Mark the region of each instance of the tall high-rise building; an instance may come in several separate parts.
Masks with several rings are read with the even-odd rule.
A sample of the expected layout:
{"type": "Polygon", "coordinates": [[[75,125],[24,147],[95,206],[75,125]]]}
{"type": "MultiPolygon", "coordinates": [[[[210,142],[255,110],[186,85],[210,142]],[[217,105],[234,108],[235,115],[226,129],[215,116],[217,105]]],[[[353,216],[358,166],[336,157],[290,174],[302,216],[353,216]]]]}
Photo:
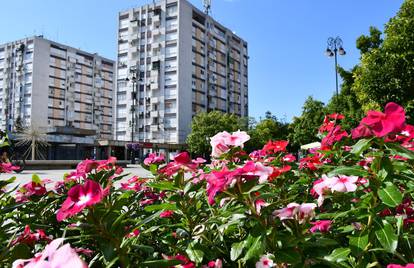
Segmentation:
{"type": "Polygon", "coordinates": [[[72,144],[78,146],[94,146],[96,139],[113,139],[113,117],[114,71],[115,65],[113,61],[94,54],[48,40],[40,36],[36,36],[0,45],[0,129],[13,132],[21,128],[33,126],[47,134],[47,141],[51,143],[49,150],[50,158],[60,158],[56,154],[63,153],[65,158],[79,158],[83,156],[70,156],[68,146],[61,148],[65,144],[72,144]]]}
{"type": "Polygon", "coordinates": [[[115,123],[115,140],[162,144],[184,144],[189,133],[192,117],[199,112],[217,110],[227,113],[233,113],[243,117],[248,115],[248,63],[247,42],[216,21],[209,15],[201,11],[185,0],[162,0],[119,13],[117,77],[115,123]]]}

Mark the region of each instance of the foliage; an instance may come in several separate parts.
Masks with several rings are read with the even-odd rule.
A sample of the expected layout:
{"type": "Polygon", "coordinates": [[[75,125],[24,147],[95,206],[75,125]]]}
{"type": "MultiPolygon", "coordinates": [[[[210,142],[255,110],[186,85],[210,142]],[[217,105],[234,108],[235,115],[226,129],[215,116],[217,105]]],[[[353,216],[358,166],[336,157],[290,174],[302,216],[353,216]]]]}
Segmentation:
{"type": "Polygon", "coordinates": [[[355,78],[355,82],[352,88],[355,92],[364,110],[381,107],[391,100],[407,107],[407,112],[412,113],[411,107],[413,106],[414,98],[414,0],[405,0],[397,15],[390,20],[386,25],[384,30],[385,36],[382,44],[379,39],[379,33],[377,32],[369,38],[361,38],[357,41],[369,40],[362,43],[376,43],[368,49],[362,47],[361,51],[362,53],[361,63],[354,74],[355,78]],[[373,37],[376,41],[372,41],[373,37]]]}
{"type": "Polygon", "coordinates": [[[414,187],[414,126],[404,124],[404,110],[396,104],[388,104],[384,113],[372,111],[350,135],[339,124],[342,117],[336,115],[328,116],[321,128],[322,146],[298,162],[286,151],[287,141],[268,142],[263,148],[248,155],[242,149],[243,144],[249,137],[245,132],[220,133],[211,138],[216,157],[208,164],[203,164],[203,159],[192,160],[187,153],[178,154],[172,163],[163,164],[163,158],[153,154],[145,163],[154,176],[150,178],[122,177],[122,169],[115,166],[115,159],[100,161],[86,160],[78,165],[77,169],[50,188],[50,182],[34,175],[32,181],[20,187],[17,192],[6,187],[14,180],[1,181],[0,206],[0,266],[6,267],[19,258],[35,264],[39,258],[29,259],[37,252],[41,252],[52,239],[63,237],[73,250],[67,251],[76,257],[78,253],[91,267],[170,267],[176,265],[183,267],[312,267],[383,267],[391,263],[405,264],[414,261],[413,250],[414,208],[412,202],[414,187]]]}
{"type": "Polygon", "coordinates": [[[324,117],[324,103],[314,99],[312,97],[308,97],[303,106],[301,116],[293,118],[293,122],[289,126],[289,132],[288,139],[296,149],[301,145],[317,141],[316,140],[317,130],[324,117]]]}
{"type": "Polygon", "coordinates": [[[267,112],[265,118],[261,120],[261,121],[250,126],[248,132],[251,138],[247,144],[245,150],[248,151],[252,151],[259,147],[263,147],[269,140],[286,139],[288,132],[288,124],[285,122],[280,120],[275,116],[270,113],[272,112],[267,112]]]}
{"type": "Polygon", "coordinates": [[[188,135],[186,143],[188,143],[189,151],[197,155],[203,156],[207,156],[210,150],[210,142],[209,138],[213,136],[217,133],[222,131],[226,131],[231,132],[239,130],[245,130],[247,127],[247,123],[244,119],[237,116],[233,114],[228,114],[217,111],[213,111],[208,113],[198,113],[193,119],[191,126],[191,133],[188,135]]]}

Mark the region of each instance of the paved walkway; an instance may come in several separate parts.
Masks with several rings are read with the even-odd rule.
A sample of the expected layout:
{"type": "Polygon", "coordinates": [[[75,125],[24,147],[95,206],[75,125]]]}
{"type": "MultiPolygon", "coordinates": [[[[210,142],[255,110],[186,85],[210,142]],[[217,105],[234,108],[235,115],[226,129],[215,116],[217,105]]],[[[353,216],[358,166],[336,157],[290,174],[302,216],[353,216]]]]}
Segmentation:
{"type": "MultiPolygon", "coordinates": [[[[36,174],[42,179],[50,179],[56,181],[62,180],[65,173],[69,173],[74,170],[25,170],[19,174],[14,173],[8,174],[0,174],[0,180],[4,180],[14,176],[17,178],[15,182],[9,186],[13,187],[19,184],[23,184],[28,182],[32,179],[32,174],[36,174]]],[[[141,177],[147,177],[151,176],[151,173],[143,168],[139,165],[128,165],[128,167],[124,169],[124,174],[130,174],[123,180],[126,180],[134,175],[141,177]]]]}

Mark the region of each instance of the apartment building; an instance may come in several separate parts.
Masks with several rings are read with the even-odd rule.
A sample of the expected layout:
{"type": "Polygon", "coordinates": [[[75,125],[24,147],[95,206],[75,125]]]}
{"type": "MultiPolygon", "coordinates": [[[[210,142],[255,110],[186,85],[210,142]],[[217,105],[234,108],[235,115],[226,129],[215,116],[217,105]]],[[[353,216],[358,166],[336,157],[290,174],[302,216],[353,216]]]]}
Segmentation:
{"type": "Polygon", "coordinates": [[[248,55],[247,42],[219,23],[207,14],[201,11],[185,0],[162,0],[119,13],[117,76],[115,123],[115,139],[119,140],[158,144],[183,144],[190,131],[191,120],[198,112],[217,110],[227,113],[233,113],[243,117],[248,115],[248,55]]]}
{"type": "Polygon", "coordinates": [[[84,157],[79,151],[85,153],[85,148],[94,147],[96,139],[113,139],[113,118],[114,70],[115,66],[114,61],[102,57],[96,54],[90,53],[45,39],[41,36],[36,36],[0,45],[0,129],[14,132],[20,128],[33,126],[40,129],[47,134],[47,141],[52,144],[49,149],[49,158],[53,159],[66,158],[79,159],[84,157]],[[79,150],[82,146],[84,150],[79,150]]]}

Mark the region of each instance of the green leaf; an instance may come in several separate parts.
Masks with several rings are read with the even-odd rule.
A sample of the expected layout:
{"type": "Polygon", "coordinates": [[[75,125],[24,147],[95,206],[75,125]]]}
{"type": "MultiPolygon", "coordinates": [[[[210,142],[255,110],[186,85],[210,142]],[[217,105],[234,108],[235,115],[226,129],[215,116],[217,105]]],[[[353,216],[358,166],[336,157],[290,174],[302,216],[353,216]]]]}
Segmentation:
{"type": "Polygon", "coordinates": [[[161,203],[163,204],[158,204],[146,206],[144,210],[148,212],[151,212],[157,210],[177,210],[176,204],[166,203],[161,203]]]}
{"type": "Polygon", "coordinates": [[[377,238],[384,250],[388,252],[393,253],[395,252],[398,244],[398,237],[396,234],[394,229],[391,224],[385,221],[382,224],[376,221],[376,227],[375,234],[377,238]]]}
{"type": "Polygon", "coordinates": [[[407,149],[396,143],[385,143],[386,148],[390,150],[391,154],[396,155],[400,155],[398,156],[404,157],[408,159],[413,160],[414,158],[414,152],[407,149]]]}
{"type": "Polygon", "coordinates": [[[294,249],[282,249],[284,250],[277,251],[275,255],[275,261],[279,263],[297,264],[302,262],[302,259],[301,254],[300,254],[294,249]]]}
{"type": "Polygon", "coordinates": [[[156,173],[157,175],[158,168],[159,167],[155,164],[151,164],[150,167],[150,172],[155,175],[156,173]]]}
{"type": "Polygon", "coordinates": [[[367,171],[365,170],[361,167],[353,167],[341,166],[328,173],[328,177],[331,177],[337,175],[350,175],[355,176],[364,177],[368,175],[367,171]]]}
{"type": "Polygon", "coordinates": [[[348,256],[351,252],[351,249],[347,248],[338,248],[334,250],[333,250],[330,255],[324,257],[324,259],[330,262],[342,262],[346,260],[348,256]]]}
{"type": "Polygon", "coordinates": [[[400,204],[401,204],[403,197],[403,196],[399,190],[395,185],[390,184],[384,188],[379,190],[378,193],[378,195],[383,203],[390,207],[395,207],[400,204]]]}
{"type": "Polygon", "coordinates": [[[359,233],[359,234],[352,236],[349,237],[349,244],[351,249],[354,253],[358,255],[365,250],[369,242],[369,237],[368,233],[359,233]]]}
{"type": "Polygon", "coordinates": [[[146,261],[141,264],[143,264],[142,267],[169,267],[181,264],[181,261],[177,260],[153,260],[151,261],[146,261]]]}
{"type": "Polygon", "coordinates": [[[32,177],[32,182],[39,184],[41,184],[42,180],[41,179],[37,174],[33,174],[32,177]]]}
{"type": "Polygon", "coordinates": [[[192,241],[186,250],[186,252],[191,261],[195,262],[197,264],[201,263],[203,260],[204,255],[204,251],[199,249],[197,249],[197,245],[196,241],[192,241]]]}
{"type": "Polygon", "coordinates": [[[261,255],[263,252],[265,248],[264,249],[264,244],[261,236],[257,236],[259,237],[251,237],[251,243],[246,254],[243,259],[244,262],[248,261],[250,259],[261,255]]]}
{"type": "Polygon", "coordinates": [[[352,147],[351,153],[354,154],[359,155],[364,151],[370,147],[372,139],[361,139],[354,145],[352,147]]]}
{"type": "Polygon", "coordinates": [[[170,190],[172,191],[179,190],[179,188],[174,186],[171,182],[167,181],[163,181],[165,182],[148,183],[147,186],[161,190],[170,190]]]}
{"type": "Polygon", "coordinates": [[[231,248],[230,255],[231,260],[234,261],[238,259],[242,252],[246,244],[246,241],[242,241],[238,243],[233,243],[231,248]]]}

